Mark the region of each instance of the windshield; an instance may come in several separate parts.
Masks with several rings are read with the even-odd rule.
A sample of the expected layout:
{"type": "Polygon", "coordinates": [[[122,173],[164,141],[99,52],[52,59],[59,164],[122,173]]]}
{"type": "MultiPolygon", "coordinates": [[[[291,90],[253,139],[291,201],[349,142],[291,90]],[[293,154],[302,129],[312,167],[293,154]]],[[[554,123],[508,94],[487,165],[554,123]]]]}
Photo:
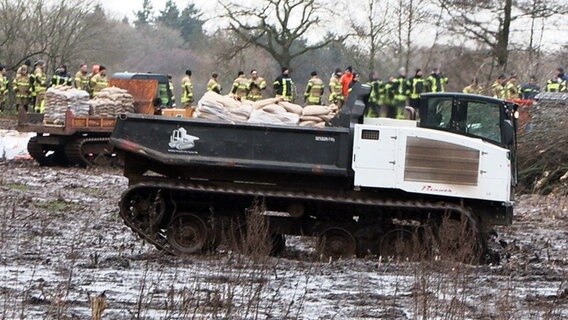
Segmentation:
{"type": "Polygon", "coordinates": [[[471,135],[500,144],[502,144],[501,125],[501,119],[502,105],[498,103],[471,99],[455,100],[451,97],[436,97],[427,100],[427,111],[425,119],[421,119],[421,126],[425,127],[434,128],[471,135]]]}
{"type": "Polygon", "coordinates": [[[467,114],[466,121],[466,133],[493,141],[501,144],[500,112],[501,110],[500,105],[492,104],[486,102],[466,101],[467,114]]]}

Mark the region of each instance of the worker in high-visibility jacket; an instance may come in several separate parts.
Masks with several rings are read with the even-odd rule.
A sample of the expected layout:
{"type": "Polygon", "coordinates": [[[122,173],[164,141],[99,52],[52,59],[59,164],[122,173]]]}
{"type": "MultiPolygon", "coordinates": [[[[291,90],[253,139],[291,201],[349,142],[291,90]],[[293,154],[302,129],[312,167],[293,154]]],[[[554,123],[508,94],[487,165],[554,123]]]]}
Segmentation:
{"type": "Polygon", "coordinates": [[[233,82],[231,93],[233,96],[240,100],[245,98],[248,94],[249,86],[249,81],[246,77],[244,72],[242,71],[238,71],[238,73],[237,77],[233,82]]]}
{"type": "Polygon", "coordinates": [[[371,90],[368,98],[367,109],[364,114],[367,117],[375,117],[386,116],[386,108],[382,108],[385,102],[384,93],[384,83],[380,80],[377,72],[372,72],[369,77],[370,81],[368,84],[370,86],[371,90]]]}
{"type": "Polygon", "coordinates": [[[395,97],[396,93],[395,88],[395,83],[396,79],[394,75],[390,75],[387,81],[384,86],[384,104],[387,118],[396,118],[397,114],[397,109],[395,97]]]}
{"type": "Polygon", "coordinates": [[[427,78],[425,83],[426,87],[424,92],[445,92],[445,86],[448,82],[448,78],[444,75],[442,73],[438,67],[434,67],[431,73],[428,78],[427,78]]]}
{"type": "Polygon", "coordinates": [[[483,91],[483,87],[479,85],[477,77],[474,77],[469,85],[463,88],[462,92],[468,94],[481,94],[483,91]]]}
{"type": "Polygon", "coordinates": [[[339,108],[341,108],[344,102],[344,97],[342,91],[342,85],[340,81],[340,79],[342,75],[341,69],[337,68],[331,77],[329,81],[329,89],[330,93],[329,98],[329,102],[336,105],[339,108]]]}
{"type": "Polygon", "coordinates": [[[192,76],[192,71],[188,69],[188,70],[185,71],[185,76],[182,78],[181,83],[182,94],[181,99],[181,104],[182,104],[184,108],[190,108],[192,103],[194,102],[193,92],[193,88],[191,76],[192,76]]]}
{"type": "Polygon", "coordinates": [[[15,101],[16,111],[22,108],[27,112],[31,101],[30,98],[30,77],[28,74],[28,69],[27,65],[22,65],[24,66],[19,67],[18,72],[15,77],[12,84],[15,97],[15,101]]]}
{"type": "Polygon", "coordinates": [[[275,97],[282,97],[286,101],[293,102],[295,94],[295,85],[289,74],[289,69],[286,67],[281,67],[282,72],[275,80],[273,84],[275,95],[275,97]]]}
{"type": "Polygon", "coordinates": [[[505,75],[504,74],[500,74],[496,80],[492,85],[492,93],[493,97],[500,99],[506,99],[506,84],[507,80],[505,75]]]}
{"type": "Polygon", "coordinates": [[[30,76],[30,92],[32,99],[34,102],[34,111],[37,113],[43,113],[44,109],[44,105],[45,95],[47,88],[47,77],[44,70],[45,66],[45,62],[42,60],[38,60],[34,65],[34,72],[30,76]]]}
{"type": "Polygon", "coordinates": [[[561,92],[566,91],[566,81],[563,81],[561,77],[557,74],[554,74],[552,78],[548,80],[545,87],[545,91],[548,92],[561,92]]]}
{"type": "Polygon", "coordinates": [[[394,104],[396,107],[396,118],[400,119],[404,118],[404,114],[405,108],[407,101],[407,99],[410,93],[410,83],[406,77],[406,71],[404,67],[399,69],[398,77],[394,79],[393,84],[393,89],[395,93],[394,98],[394,104]]]}
{"type": "Polygon", "coordinates": [[[9,83],[8,79],[6,75],[6,68],[2,65],[0,65],[0,112],[3,112],[5,108],[5,105],[7,101],[8,91],[8,87],[9,83]]]}
{"type": "Polygon", "coordinates": [[[425,81],[423,77],[423,73],[421,69],[417,69],[414,77],[410,81],[410,86],[409,105],[417,112],[420,108],[420,95],[425,92],[425,81]]]}
{"type": "Polygon", "coordinates": [[[310,105],[322,105],[322,98],[324,90],[324,84],[322,80],[318,76],[317,71],[311,71],[311,77],[306,85],[306,89],[304,95],[304,102],[310,105]]]}
{"type": "Polygon", "coordinates": [[[56,69],[55,74],[52,78],[51,81],[51,86],[55,86],[62,85],[71,86],[72,82],[71,78],[68,74],[66,65],[61,65],[60,67],[56,69]]]}
{"type": "Polygon", "coordinates": [[[90,87],[92,88],[93,94],[95,94],[99,92],[103,89],[108,87],[108,81],[106,75],[106,67],[100,64],[99,68],[99,72],[93,76],[90,80],[90,87]]]}
{"type": "Polygon", "coordinates": [[[88,69],[86,64],[81,64],[79,70],[75,75],[73,84],[75,88],[89,92],[89,83],[90,81],[88,73],[88,69]]]}
{"type": "Polygon", "coordinates": [[[505,86],[505,99],[510,100],[520,99],[519,98],[520,96],[519,91],[520,93],[520,88],[517,82],[517,78],[516,74],[511,74],[505,86]]]}
{"type": "Polygon", "coordinates": [[[221,86],[218,81],[218,74],[217,72],[213,72],[211,75],[211,77],[207,84],[207,91],[210,91],[220,94],[222,89],[221,86]]]}
{"type": "Polygon", "coordinates": [[[262,99],[262,91],[263,91],[267,88],[267,84],[265,79],[259,76],[258,77],[258,73],[256,69],[252,69],[250,73],[251,77],[249,81],[249,85],[247,99],[253,101],[257,101],[262,99]]]}

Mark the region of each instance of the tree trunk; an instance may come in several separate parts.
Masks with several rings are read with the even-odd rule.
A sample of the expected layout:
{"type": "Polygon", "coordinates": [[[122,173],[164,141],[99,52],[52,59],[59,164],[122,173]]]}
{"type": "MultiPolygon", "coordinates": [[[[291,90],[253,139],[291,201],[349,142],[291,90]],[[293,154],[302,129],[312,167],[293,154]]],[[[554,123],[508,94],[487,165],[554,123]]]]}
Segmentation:
{"type": "Polygon", "coordinates": [[[506,71],[508,59],[508,47],[510,31],[512,8],[512,0],[505,0],[504,15],[503,24],[501,29],[499,33],[495,49],[495,54],[497,61],[497,65],[502,71],[506,71]]]}
{"type": "Polygon", "coordinates": [[[405,69],[408,77],[410,75],[409,71],[411,54],[411,49],[412,43],[411,38],[414,20],[414,11],[413,0],[410,0],[408,6],[407,11],[408,9],[408,27],[406,37],[406,48],[405,69]]]}

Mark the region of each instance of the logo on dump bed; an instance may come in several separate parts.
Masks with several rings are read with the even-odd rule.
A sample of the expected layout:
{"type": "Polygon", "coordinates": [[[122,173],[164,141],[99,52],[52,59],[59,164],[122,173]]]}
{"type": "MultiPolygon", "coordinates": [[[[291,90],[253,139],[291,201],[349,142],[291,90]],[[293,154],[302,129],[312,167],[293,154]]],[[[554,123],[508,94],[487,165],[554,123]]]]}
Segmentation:
{"type": "Polygon", "coordinates": [[[187,130],[183,128],[178,129],[173,131],[168,145],[171,149],[168,151],[173,152],[186,152],[191,149],[195,147],[195,142],[200,139],[198,137],[187,134],[187,130]]]}

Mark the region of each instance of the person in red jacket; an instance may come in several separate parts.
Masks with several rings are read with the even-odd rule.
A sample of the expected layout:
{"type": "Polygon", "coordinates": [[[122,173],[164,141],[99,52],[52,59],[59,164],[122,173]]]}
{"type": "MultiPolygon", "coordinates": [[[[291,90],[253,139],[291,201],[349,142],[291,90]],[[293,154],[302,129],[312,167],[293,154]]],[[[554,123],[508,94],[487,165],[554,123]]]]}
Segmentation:
{"type": "Polygon", "coordinates": [[[342,93],[344,97],[344,101],[348,100],[347,99],[348,94],[349,90],[349,86],[351,83],[353,79],[352,67],[348,66],[343,74],[340,79],[340,81],[342,85],[342,93]]]}

